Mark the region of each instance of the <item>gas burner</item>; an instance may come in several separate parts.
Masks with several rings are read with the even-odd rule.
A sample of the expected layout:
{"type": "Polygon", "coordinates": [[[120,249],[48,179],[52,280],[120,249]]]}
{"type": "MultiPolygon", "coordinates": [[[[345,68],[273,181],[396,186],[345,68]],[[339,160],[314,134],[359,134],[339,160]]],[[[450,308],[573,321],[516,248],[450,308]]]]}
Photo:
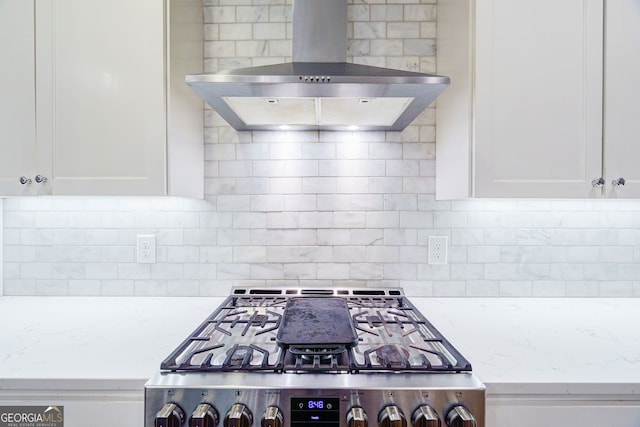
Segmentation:
{"type": "Polygon", "coordinates": [[[348,372],[349,368],[349,356],[345,346],[339,346],[334,348],[307,348],[289,347],[286,353],[285,361],[283,369],[286,372],[348,372]]]}
{"type": "Polygon", "coordinates": [[[309,354],[301,355],[300,357],[302,361],[306,364],[318,363],[322,365],[326,365],[331,363],[332,354],[317,354],[311,353],[309,354]]]}
{"type": "Polygon", "coordinates": [[[332,355],[340,353],[344,351],[344,348],[340,348],[336,349],[332,348],[291,348],[290,351],[294,354],[299,355],[304,358],[307,358],[311,356],[319,356],[322,358],[326,358],[332,355]]]}
{"type": "Polygon", "coordinates": [[[408,367],[409,363],[408,359],[410,355],[407,350],[396,345],[384,345],[373,350],[366,351],[366,354],[374,353],[379,364],[384,367],[408,367]]]}
{"type": "Polygon", "coordinates": [[[256,314],[251,320],[251,325],[257,326],[258,325],[262,327],[265,325],[267,320],[268,320],[268,316],[264,314],[256,314]]]}
{"type": "Polygon", "coordinates": [[[253,349],[248,346],[235,346],[226,352],[226,358],[224,364],[233,367],[240,367],[250,365],[253,358],[253,349]]]}

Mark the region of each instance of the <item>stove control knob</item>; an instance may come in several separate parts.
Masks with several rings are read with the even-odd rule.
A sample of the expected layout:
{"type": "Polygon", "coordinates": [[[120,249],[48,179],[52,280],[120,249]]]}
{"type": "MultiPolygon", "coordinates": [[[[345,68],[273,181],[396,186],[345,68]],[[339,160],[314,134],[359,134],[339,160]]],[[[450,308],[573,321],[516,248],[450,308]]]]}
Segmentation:
{"type": "Polygon", "coordinates": [[[347,423],[348,427],[368,427],[368,418],[363,408],[359,407],[352,407],[347,414],[347,423]]]}
{"type": "Polygon", "coordinates": [[[180,427],[183,425],[185,418],[185,414],[183,410],[177,405],[173,403],[168,403],[156,414],[155,423],[155,427],[180,427]]]}
{"type": "Polygon", "coordinates": [[[253,423],[253,417],[251,413],[247,407],[243,404],[234,404],[231,408],[227,413],[224,419],[224,427],[251,427],[253,423]]]}
{"type": "Polygon", "coordinates": [[[476,418],[464,407],[460,405],[453,407],[448,413],[446,418],[447,426],[450,427],[477,427],[476,418]]]}
{"type": "Polygon", "coordinates": [[[261,427],[283,427],[284,423],[282,411],[276,406],[269,406],[265,411],[263,417],[261,421],[261,427]]]}
{"type": "Polygon", "coordinates": [[[386,407],[379,413],[378,418],[378,423],[379,427],[407,427],[406,419],[404,415],[400,409],[395,405],[391,405],[386,407]]]}
{"type": "Polygon", "coordinates": [[[189,427],[216,427],[219,419],[218,414],[214,407],[211,404],[203,403],[198,405],[191,415],[189,423],[189,427]]]}
{"type": "Polygon", "coordinates": [[[440,419],[437,413],[431,406],[427,405],[421,405],[413,412],[412,417],[412,423],[414,427],[440,427],[441,423],[440,419]]]}

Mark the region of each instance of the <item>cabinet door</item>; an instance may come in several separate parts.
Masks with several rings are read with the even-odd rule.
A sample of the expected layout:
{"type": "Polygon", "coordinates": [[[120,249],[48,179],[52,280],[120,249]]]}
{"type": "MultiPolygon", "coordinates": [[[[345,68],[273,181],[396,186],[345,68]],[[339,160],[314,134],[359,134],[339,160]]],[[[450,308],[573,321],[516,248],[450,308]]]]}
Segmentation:
{"type": "Polygon", "coordinates": [[[604,90],[605,96],[604,126],[605,178],[609,197],[640,197],[640,127],[640,0],[616,0],[606,2],[605,86],[604,90]],[[624,186],[616,187],[612,182],[622,177],[626,181],[624,186]]]}
{"type": "Polygon", "coordinates": [[[153,0],[38,0],[36,4],[37,26],[36,38],[38,131],[38,173],[48,176],[54,194],[77,194],[160,195],[165,193],[166,104],[164,81],[165,66],[164,47],[164,2],[153,0]]]}
{"type": "Polygon", "coordinates": [[[597,195],[590,183],[602,173],[602,44],[603,0],[542,0],[533,2],[526,0],[477,0],[476,5],[476,48],[475,151],[475,197],[584,197],[597,195]]]}
{"type": "Polygon", "coordinates": [[[0,195],[17,195],[28,194],[35,186],[19,184],[19,177],[24,176],[33,180],[33,174],[35,167],[35,119],[34,56],[34,2],[23,0],[0,0],[0,168],[0,195]]]}

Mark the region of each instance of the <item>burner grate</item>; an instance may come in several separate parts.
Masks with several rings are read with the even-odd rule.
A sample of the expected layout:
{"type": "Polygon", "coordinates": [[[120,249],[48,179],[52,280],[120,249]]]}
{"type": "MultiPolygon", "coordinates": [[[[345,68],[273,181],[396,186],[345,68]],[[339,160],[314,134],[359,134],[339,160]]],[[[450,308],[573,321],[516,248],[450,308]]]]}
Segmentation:
{"type": "Polygon", "coordinates": [[[471,371],[471,365],[410,302],[399,293],[354,291],[338,293],[269,290],[231,296],[194,331],[161,365],[161,369],[175,371],[263,371],[304,373],[309,372],[364,374],[368,372],[454,372],[471,371]]]}
{"type": "Polygon", "coordinates": [[[249,305],[246,301],[238,303],[238,298],[229,299],[202,323],[161,365],[161,369],[175,371],[282,371],[282,351],[275,342],[275,334],[282,324],[282,315],[276,311],[265,307],[275,307],[286,301],[282,299],[252,297],[249,305]]]}

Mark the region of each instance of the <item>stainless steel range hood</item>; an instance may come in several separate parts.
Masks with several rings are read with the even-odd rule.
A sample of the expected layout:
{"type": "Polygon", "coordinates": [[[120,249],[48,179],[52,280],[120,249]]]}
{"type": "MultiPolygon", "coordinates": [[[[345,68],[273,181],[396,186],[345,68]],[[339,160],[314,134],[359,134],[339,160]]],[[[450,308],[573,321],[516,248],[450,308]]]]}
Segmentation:
{"type": "Polygon", "coordinates": [[[339,130],[400,131],[411,123],[450,83],[449,77],[347,63],[347,0],[293,0],[293,47],[291,63],[246,68],[202,74],[187,75],[185,80],[195,92],[237,130],[339,130]]]}

